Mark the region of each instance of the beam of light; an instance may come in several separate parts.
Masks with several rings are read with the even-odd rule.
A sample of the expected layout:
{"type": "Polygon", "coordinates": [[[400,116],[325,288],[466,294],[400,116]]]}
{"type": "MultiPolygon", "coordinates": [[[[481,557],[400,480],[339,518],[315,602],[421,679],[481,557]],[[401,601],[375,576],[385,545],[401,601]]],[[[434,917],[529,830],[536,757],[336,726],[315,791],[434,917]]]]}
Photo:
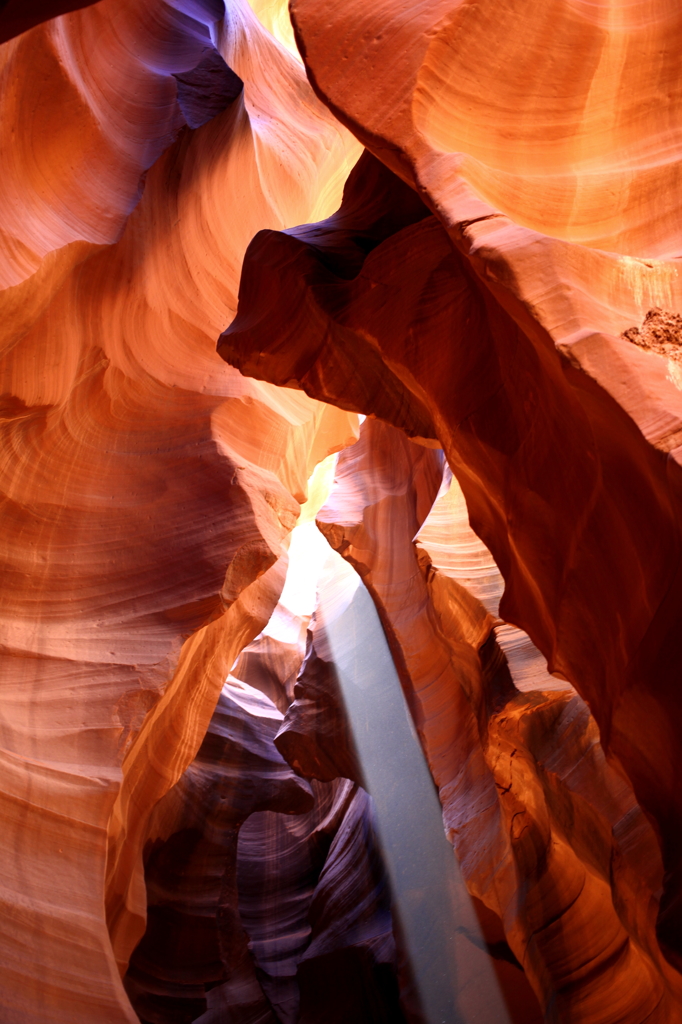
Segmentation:
{"type": "Polygon", "coordinates": [[[376,804],[379,836],[407,949],[427,1024],[509,1024],[509,1016],[482,935],[453,851],[444,834],[441,807],[413,725],[387,643],[373,601],[358,576],[356,586],[341,603],[332,578],[330,586],[321,581],[317,612],[334,660],[360,762],[368,789],[376,804]]]}

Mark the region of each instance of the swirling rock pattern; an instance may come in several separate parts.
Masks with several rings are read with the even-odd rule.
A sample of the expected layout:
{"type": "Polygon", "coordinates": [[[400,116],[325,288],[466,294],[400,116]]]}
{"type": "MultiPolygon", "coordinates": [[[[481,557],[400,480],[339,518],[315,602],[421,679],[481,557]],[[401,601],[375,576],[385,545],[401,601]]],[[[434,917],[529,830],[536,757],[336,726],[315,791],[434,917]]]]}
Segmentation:
{"type": "Polygon", "coordinates": [[[418,556],[422,569],[426,574],[432,600],[437,608],[441,619],[448,621],[447,634],[461,637],[478,646],[492,623],[496,641],[506,658],[515,686],[521,690],[571,689],[570,684],[549,674],[546,661],[527,635],[516,627],[499,619],[499,606],[505,584],[491,554],[469,525],[468,513],[461,487],[446,467],[443,483],[438,497],[416,537],[418,556]]]}
{"type": "Polygon", "coordinates": [[[389,890],[375,835],[371,798],[355,783],[340,777],[310,784],[292,771],[272,742],[284,716],[262,692],[232,676],[223,689],[198,755],[176,785],[156,805],[145,833],[145,875],[148,909],[146,932],[133,954],[124,984],[143,1024],[183,1024],[194,1020],[207,1024],[224,1020],[269,1024],[321,1024],[328,1021],[402,1022],[389,890]]]}
{"type": "Polygon", "coordinates": [[[271,743],[282,717],[270,700],[258,691],[235,680],[224,686],[198,755],[174,788],[157,804],[148,827],[145,848],[145,878],[148,904],[147,929],[131,960],[125,983],[140,1018],[153,1024],[193,1021],[206,1009],[205,990],[219,987],[232,1004],[232,1012],[240,1019],[256,1018],[274,1024],[276,1020],[258,983],[239,916],[237,889],[237,853],[239,829],[250,814],[267,810],[296,814],[311,810],[314,800],[311,788],[288,767],[271,743]]]}
{"type": "MultiPolygon", "coordinates": [[[[678,757],[679,589],[679,466],[669,451],[675,428],[660,402],[677,390],[670,380],[661,390],[649,387],[651,373],[665,375],[666,364],[623,340],[594,340],[584,351],[619,353],[620,366],[566,360],[556,349],[545,318],[514,282],[547,288],[540,268],[574,266],[568,255],[607,272],[610,258],[594,250],[571,249],[562,264],[563,243],[542,239],[463,209],[472,227],[458,227],[433,200],[441,219],[412,210],[407,226],[397,218],[410,210],[409,188],[367,160],[350,178],[342,210],[325,223],[282,234],[264,233],[255,238],[246,257],[239,315],[220,343],[221,352],[244,372],[279,382],[297,378],[309,394],[382,418],[427,441],[437,435],[465,495],[471,524],[493,555],[506,582],[499,615],[523,629],[548,660],[550,671],[569,681],[588,702],[607,748],[621,760],[640,802],[656,820],[662,839],[667,882],[658,929],[673,960],[677,946],[681,808],[672,766],[678,757]],[[501,233],[546,249],[546,256],[517,264],[507,279],[491,239],[498,226],[501,233]],[[382,224],[383,234],[374,233],[366,256],[355,239],[363,224],[382,224]],[[471,249],[465,238],[487,231],[486,248],[471,249]],[[274,307],[281,300],[287,320],[274,329],[274,307]]],[[[586,281],[574,278],[575,290],[563,289],[597,325],[604,324],[586,281]]],[[[558,344],[568,353],[566,308],[558,344]]],[[[621,310],[633,309],[634,297],[624,289],[621,310]]],[[[614,310],[622,295],[611,291],[614,310]]]]}
{"type": "MultiPolygon", "coordinates": [[[[120,979],[148,926],[143,857],[151,817],[204,770],[194,761],[237,656],[282,714],[293,696],[291,739],[313,723],[309,770],[356,775],[356,766],[333,764],[323,745],[344,730],[330,693],[322,636],[295,684],[306,624],[280,648],[259,636],[279,604],[287,547],[314,465],[357,440],[355,412],[374,417],[361,446],[341,461],[335,492],[319,520],[327,537],[363,576],[377,604],[470,888],[493,915],[551,1021],[644,1024],[679,1020],[682,955],[682,798],[679,787],[682,391],[680,368],[680,11],[667,0],[547,0],[418,0],[409,4],[291,0],[293,27],[280,0],[8,1],[0,11],[0,491],[3,503],[0,764],[0,945],[2,1017],[10,1024],[120,1024],[137,1020],[120,979]],[[444,491],[440,447],[458,482],[444,491]]],[[[379,899],[355,943],[327,944],[345,909],[336,905],[331,863],[310,903],[317,953],[299,960],[301,1007],[266,955],[254,911],[254,969],[239,931],[244,984],[215,976],[202,1018],[275,1014],[267,989],[285,1016],[323,1016],[315,979],[367,968],[369,1006],[388,954],[379,899]]],[[[355,788],[336,864],[345,865],[369,806],[355,788]]],[[[290,887],[306,886],[303,853],[292,855],[290,887]]],[[[236,923],[235,886],[225,904],[236,923]]],[[[519,1000],[524,978],[512,963],[519,1000]]]]}
{"type": "Polygon", "coordinates": [[[366,792],[355,783],[341,779],[328,783],[311,782],[317,803],[308,816],[286,816],[266,811],[252,816],[241,829],[239,852],[239,908],[263,988],[282,1024],[322,1024],[352,1020],[369,1024],[404,1024],[405,1017],[400,1003],[397,956],[386,875],[376,839],[372,803],[366,792]]]}
{"type": "MultiPolygon", "coordinates": [[[[629,788],[604,758],[595,724],[584,702],[573,692],[518,692],[492,633],[493,620],[472,596],[449,603],[434,591],[438,570],[430,563],[424,580],[413,539],[437,490],[440,461],[435,452],[417,446],[388,425],[369,420],[363,425],[360,442],[340,455],[335,484],[317,522],[334,547],[360,572],[384,619],[397,666],[403,666],[403,681],[443,805],[445,824],[454,843],[470,890],[503,920],[508,940],[551,1019],[642,1020],[655,1011],[664,1019],[676,1019],[680,990],[679,979],[660,954],[652,911],[663,875],[655,836],[629,788]],[[583,915],[595,917],[590,946],[585,946],[583,915]]],[[[524,991],[524,978],[505,978],[513,1006],[524,991]]]]}
{"type": "Polygon", "coordinates": [[[145,928],[146,908],[142,855],[149,814],[194,759],[235,656],[265,627],[279,596],[287,563],[283,543],[295,522],[314,463],[355,438],[353,420],[298,393],[254,386],[224,365],[214,352],[214,338],[234,314],[242,252],[256,229],[308,220],[318,203],[331,211],[344,176],[360,147],[313,96],[299,64],[266,32],[246,4],[193,3],[105,2],[36,27],[3,46],[2,190],[4,247],[3,337],[0,364],[3,523],[2,700],[0,805],[3,876],[0,935],[3,1019],[12,1022],[136,1021],[120,977],[145,928]],[[244,87],[215,117],[194,131],[185,125],[175,79],[201,64],[207,53],[219,52],[244,87]]]}

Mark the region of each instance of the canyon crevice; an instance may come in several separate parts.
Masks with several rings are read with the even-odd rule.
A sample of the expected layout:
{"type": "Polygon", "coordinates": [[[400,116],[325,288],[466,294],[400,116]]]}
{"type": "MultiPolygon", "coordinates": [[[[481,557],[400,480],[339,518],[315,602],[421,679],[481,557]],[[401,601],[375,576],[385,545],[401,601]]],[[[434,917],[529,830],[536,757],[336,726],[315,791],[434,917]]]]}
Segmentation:
{"type": "MultiPolygon", "coordinates": [[[[682,1021],[682,643],[682,288],[679,172],[682,165],[682,12],[666,1],[415,0],[411,4],[278,0],[10,0],[0,5],[0,469],[2,592],[0,651],[0,1018],[15,1024],[431,1024],[405,926],[391,848],[346,707],[348,681],[335,661],[331,629],[358,590],[372,599],[413,731],[439,799],[444,831],[475,914],[456,941],[490,971],[513,1024],[675,1024],[682,1021]]],[[[456,965],[460,1019],[487,1023],[476,974],[456,965]]]]}

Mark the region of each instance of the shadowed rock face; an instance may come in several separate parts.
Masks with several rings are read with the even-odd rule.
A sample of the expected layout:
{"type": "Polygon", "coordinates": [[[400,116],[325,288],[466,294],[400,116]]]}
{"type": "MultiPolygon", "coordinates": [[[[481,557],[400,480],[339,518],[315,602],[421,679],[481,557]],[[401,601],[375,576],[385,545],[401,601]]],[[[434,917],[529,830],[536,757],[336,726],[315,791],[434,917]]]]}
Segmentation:
{"type": "MultiPolygon", "coordinates": [[[[373,805],[366,792],[346,779],[330,783],[312,783],[317,805],[306,818],[266,813],[253,816],[241,830],[239,852],[239,907],[256,965],[258,978],[282,1024],[356,1021],[406,1023],[399,993],[397,956],[387,881],[375,834],[373,805]]],[[[421,1021],[421,1017],[412,1015],[408,1020],[421,1021]]]]}
{"type": "Polygon", "coordinates": [[[309,632],[305,659],[294,689],[294,700],[287,710],[283,724],[273,741],[281,754],[302,776],[328,782],[340,777],[362,783],[362,772],[357,760],[333,663],[320,655],[315,646],[314,633],[309,632]]]}
{"type": "Polygon", "coordinates": [[[256,690],[234,682],[225,686],[197,757],[172,790],[156,805],[145,845],[145,880],[148,904],[146,933],[133,954],[125,985],[140,1018],[152,1024],[195,1020],[205,1008],[205,988],[224,987],[232,993],[236,1011],[273,1023],[274,1018],[256,980],[238,910],[237,887],[237,847],[240,827],[252,812],[273,810],[295,815],[312,809],[314,798],[309,786],[289,769],[271,743],[281,718],[274,705],[256,690]]]}
{"type": "MultiPolygon", "coordinates": [[[[436,530],[429,530],[430,507],[439,485],[440,454],[414,444],[388,425],[369,419],[363,426],[359,443],[339,456],[334,486],[316,521],[328,540],[360,573],[387,625],[386,632],[441,799],[444,823],[455,846],[470,891],[501,919],[510,945],[550,1018],[607,1013],[606,1020],[644,1020],[652,1011],[676,1017],[680,990],[677,976],[660,954],[655,932],[655,904],[662,880],[662,866],[654,832],[617,767],[605,758],[596,726],[584,701],[571,688],[519,691],[507,662],[492,631],[495,620],[475,598],[440,577],[436,530]],[[583,921],[593,920],[588,945],[583,921]],[[435,562],[424,562],[431,540],[435,562]]],[[[506,978],[512,1006],[524,992],[523,978],[506,978]]],[[[462,532],[453,516],[449,522],[451,547],[456,549],[462,532]]],[[[442,532],[445,525],[437,501],[432,509],[442,532]]],[[[522,663],[521,682],[528,686],[522,663]]]]}
{"type": "Polygon", "coordinates": [[[248,382],[215,355],[215,338],[234,316],[242,252],[257,229],[309,221],[319,201],[331,213],[358,145],[313,96],[300,65],[275,42],[246,4],[235,3],[227,21],[223,4],[106,1],[31,29],[2,47],[0,203],[1,207],[0,488],[2,499],[2,719],[0,723],[1,1017],[10,1024],[133,1022],[137,1019],[120,979],[147,925],[142,851],[149,817],[158,801],[178,782],[201,746],[223,684],[239,652],[264,628],[277,602],[286,573],[286,543],[316,463],[355,438],[357,428],[348,415],[295,393],[248,382]],[[195,70],[213,41],[224,62],[245,85],[239,97],[195,131],[185,124],[174,76],[195,70]]]}
{"type": "MultiPolygon", "coordinates": [[[[144,1024],[175,1024],[231,1021],[288,1024],[351,1020],[403,1024],[388,883],[375,836],[373,804],[367,793],[337,771],[325,772],[327,781],[309,783],[294,773],[272,743],[283,716],[265,695],[231,676],[223,691],[196,760],[157,805],[146,830],[145,881],[148,902],[146,933],[132,955],[124,986],[144,1024]]],[[[347,729],[343,707],[337,706],[335,720],[347,729]]],[[[320,747],[330,749],[335,737],[320,737],[320,747]]]]}
{"type": "MultiPolygon", "coordinates": [[[[679,791],[670,768],[677,758],[679,645],[678,638],[679,466],[651,444],[606,389],[556,352],[546,332],[505,293],[498,280],[488,288],[485,262],[463,255],[436,216],[421,217],[376,245],[350,279],[319,253],[327,248],[335,255],[363,217],[357,212],[364,202],[373,221],[376,201],[402,211],[401,184],[374,166],[373,200],[367,199],[361,163],[348,183],[343,211],[318,228],[258,235],[247,254],[242,285],[243,310],[221,340],[220,351],[245,371],[278,381],[297,378],[311,395],[385,418],[427,440],[436,433],[466,497],[471,523],[493,554],[507,583],[499,614],[524,628],[549,661],[550,669],[570,681],[590,705],[605,744],[625,768],[640,801],[658,824],[667,876],[658,930],[672,957],[677,944],[674,904],[678,885],[680,821],[679,791]],[[393,404],[382,384],[400,378],[405,395],[393,404]],[[286,326],[274,327],[278,300],[287,310],[286,326]],[[432,423],[425,426],[420,410],[429,405],[432,423]]],[[[637,347],[622,341],[630,358],[641,358],[637,347]]]]}
{"type": "Polygon", "coordinates": [[[680,201],[682,13],[671,0],[542,0],[291,1],[292,27],[284,0],[6,0],[0,3],[0,555],[3,588],[0,615],[0,1019],[8,1024],[131,1024],[143,1020],[300,1024],[417,1020],[377,851],[371,814],[324,639],[309,607],[287,643],[261,633],[280,604],[289,542],[316,464],[341,451],[333,490],[316,519],[331,549],[321,573],[357,572],[373,597],[443,809],[444,823],[481,916],[515,1024],[676,1024],[682,1013],[681,593],[682,307],[680,201]],[[238,677],[260,692],[260,717],[225,695],[238,677]],[[369,417],[358,445],[357,412],[369,417]]]}
{"type": "Polygon", "coordinates": [[[225,110],[239,95],[243,88],[243,82],[228,66],[216,50],[207,48],[206,53],[194,69],[187,72],[174,74],[177,84],[178,104],[187,123],[190,128],[198,128],[225,110]]]}
{"type": "Polygon", "coordinates": [[[89,6],[97,0],[28,0],[3,0],[0,4],[0,42],[1,44],[43,22],[69,12],[89,6]]]}

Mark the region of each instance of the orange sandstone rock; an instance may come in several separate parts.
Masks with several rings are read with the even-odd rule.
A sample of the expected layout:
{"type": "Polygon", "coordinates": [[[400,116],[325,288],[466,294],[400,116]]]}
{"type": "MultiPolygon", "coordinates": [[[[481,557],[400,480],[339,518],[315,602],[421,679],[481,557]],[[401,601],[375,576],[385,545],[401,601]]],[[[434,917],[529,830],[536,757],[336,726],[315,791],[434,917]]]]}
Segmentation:
{"type": "MultiPolygon", "coordinates": [[[[316,522],[332,544],[354,567],[375,599],[443,806],[443,818],[471,892],[502,919],[506,936],[550,1020],[644,1021],[653,1013],[663,1020],[678,1020],[682,982],[661,954],[654,928],[663,868],[655,835],[620,771],[605,758],[595,723],[582,699],[570,690],[518,692],[491,631],[494,620],[472,596],[448,605],[435,584],[440,572],[430,563],[424,579],[413,539],[437,490],[441,454],[416,446],[391,426],[367,419],[358,444],[340,454],[334,487],[316,522]]],[[[511,1010],[526,998],[524,977],[502,976],[511,1010]]],[[[457,538],[454,516],[449,536],[457,538]]]]}
{"type": "MultiPolygon", "coordinates": [[[[190,779],[225,679],[237,659],[284,712],[302,651],[257,640],[283,590],[287,542],[316,462],[356,440],[356,412],[371,416],[362,445],[342,460],[334,494],[319,518],[326,535],[363,576],[377,603],[470,888],[495,916],[551,1021],[644,1024],[679,1019],[682,954],[682,799],[679,793],[682,384],[679,368],[680,12],[666,0],[555,0],[533,5],[511,0],[421,0],[408,4],[292,0],[293,31],[282,3],[239,0],[105,0],[95,5],[9,1],[0,10],[0,492],[3,504],[0,759],[2,1017],[10,1024],[136,1021],[120,978],[147,925],[143,854],[150,821],[190,779]],[[439,446],[459,483],[438,497],[443,470],[439,446]]],[[[332,871],[317,902],[318,946],[307,968],[311,995],[335,915],[332,871]]],[[[339,863],[355,848],[338,842],[339,863]]]]}
{"type": "MultiPolygon", "coordinates": [[[[471,524],[493,555],[506,582],[499,615],[524,630],[547,659],[550,671],[571,682],[588,702],[607,749],[619,758],[644,809],[657,820],[667,878],[658,930],[672,958],[679,944],[680,800],[675,775],[680,719],[677,680],[679,669],[679,466],[671,449],[677,428],[661,403],[679,396],[673,380],[652,389],[653,374],[665,380],[665,361],[620,338],[593,333],[604,324],[595,300],[617,258],[532,234],[495,216],[459,227],[433,203],[441,218],[411,208],[413,191],[367,157],[350,177],[342,210],[322,225],[256,236],[246,256],[239,315],[220,341],[220,351],[243,371],[281,384],[294,377],[311,395],[381,417],[425,440],[437,436],[465,495],[471,524]],[[546,283],[553,273],[574,274],[560,301],[577,303],[594,329],[582,361],[566,341],[567,318],[553,339],[543,307],[520,295],[523,288],[537,287],[553,303],[560,295],[546,283]],[[528,247],[511,268],[518,251],[490,247],[495,231],[528,247]],[[487,233],[485,249],[468,246],[472,232],[487,233]],[[590,285],[573,271],[592,265],[590,285]],[[284,322],[274,311],[286,309],[284,322]]],[[[623,290],[610,293],[613,308],[634,310],[637,294],[623,290]]]]}
{"type": "Polygon", "coordinates": [[[251,235],[262,226],[283,226],[310,218],[317,204],[333,210],[335,183],[359,147],[315,98],[298,63],[264,31],[247,5],[235,3],[225,24],[209,5],[121,4],[107,1],[32,30],[4,46],[2,207],[9,248],[3,321],[0,486],[3,503],[2,715],[0,791],[2,1016],[9,1022],[136,1021],[119,978],[146,925],[142,849],[149,813],[192,761],[203,739],[223,682],[238,653],[266,625],[283,585],[287,541],[315,463],[355,438],[354,420],[299,393],[248,383],[216,357],[213,339],[233,316],[242,253],[251,235]],[[202,129],[184,129],[173,72],[191,68],[214,43],[245,84],[242,93],[202,129]],[[138,206],[140,176],[151,165],[138,206]]]}

